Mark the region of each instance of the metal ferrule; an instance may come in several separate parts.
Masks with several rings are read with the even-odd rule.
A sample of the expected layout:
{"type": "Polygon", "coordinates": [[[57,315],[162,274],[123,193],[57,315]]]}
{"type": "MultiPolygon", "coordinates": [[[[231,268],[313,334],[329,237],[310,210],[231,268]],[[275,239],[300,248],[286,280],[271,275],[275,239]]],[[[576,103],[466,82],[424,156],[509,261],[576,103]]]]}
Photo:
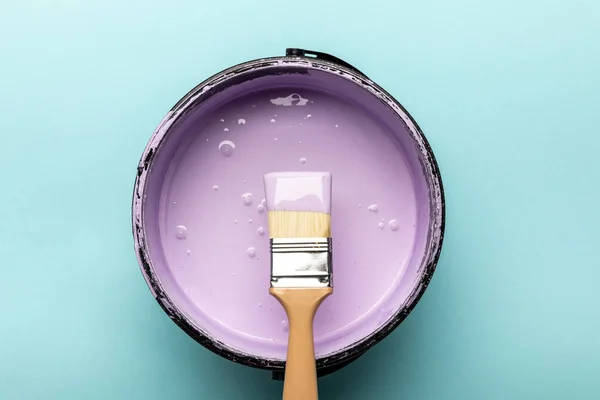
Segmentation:
{"type": "Polygon", "coordinates": [[[331,238],[271,238],[270,242],[271,254],[271,287],[284,288],[309,287],[313,288],[332,287],[332,243],[331,238]]]}

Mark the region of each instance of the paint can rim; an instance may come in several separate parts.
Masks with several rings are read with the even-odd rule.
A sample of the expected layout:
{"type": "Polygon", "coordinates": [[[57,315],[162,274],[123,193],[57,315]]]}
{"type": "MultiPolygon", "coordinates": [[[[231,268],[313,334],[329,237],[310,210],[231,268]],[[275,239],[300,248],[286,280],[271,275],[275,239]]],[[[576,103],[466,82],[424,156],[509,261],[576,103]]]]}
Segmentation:
{"type": "Polygon", "coordinates": [[[232,77],[242,75],[258,69],[282,68],[316,69],[335,74],[341,74],[369,91],[405,121],[410,132],[421,152],[420,160],[430,180],[430,203],[434,205],[428,249],[425,253],[426,260],[421,265],[420,277],[404,305],[384,324],[369,335],[347,347],[317,359],[317,367],[320,376],[339,369],[355,360],[376,344],[380,342],[399,326],[415,307],[425,291],[437,266],[443,242],[445,227],[445,199],[443,185],[438,165],[430,145],[419,126],[409,113],[395,98],[353,66],[331,55],[299,49],[288,49],[285,56],[262,58],[240,63],[215,74],[199,84],[179,100],[155,130],[144,151],[138,165],[134,188],[132,206],[132,227],[137,259],[143,275],[153,295],[168,316],[187,334],[210,351],[232,361],[247,366],[274,371],[273,379],[282,379],[285,362],[281,360],[268,359],[241,352],[206,334],[187,318],[171,300],[159,281],[152,266],[144,236],[143,217],[143,208],[146,177],[153,159],[170,127],[187,109],[203,99],[212,96],[216,91],[225,89],[231,82],[232,77]],[[307,57],[307,53],[318,55],[307,57]]]}

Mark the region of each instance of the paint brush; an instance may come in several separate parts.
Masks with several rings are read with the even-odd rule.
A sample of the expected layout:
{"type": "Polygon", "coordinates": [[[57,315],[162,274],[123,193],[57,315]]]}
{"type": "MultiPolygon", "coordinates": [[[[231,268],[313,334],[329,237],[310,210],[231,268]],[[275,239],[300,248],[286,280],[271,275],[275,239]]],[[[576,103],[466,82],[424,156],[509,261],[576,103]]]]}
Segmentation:
{"type": "Polygon", "coordinates": [[[317,309],[326,297],[332,293],[332,252],[330,226],[331,196],[331,174],[327,172],[283,172],[266,174],[264,178],[271,254],[271,282],[270,293],[284,306],[289,322],[289,333],[283,393],[283,400],[316,400],[318,396],[316,366],[313,332],[313,322],[317,309]]]}

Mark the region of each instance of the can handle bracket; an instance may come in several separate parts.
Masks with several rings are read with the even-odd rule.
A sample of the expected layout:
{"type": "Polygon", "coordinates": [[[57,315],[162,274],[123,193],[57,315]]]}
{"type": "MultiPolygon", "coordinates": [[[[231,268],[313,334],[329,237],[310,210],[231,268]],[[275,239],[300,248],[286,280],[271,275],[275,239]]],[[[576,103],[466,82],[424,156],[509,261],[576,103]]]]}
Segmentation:
{"type": "Polygon", "coordinates": [[[352,70],[366,77],[366,75],[359,70],[357,68],[341,59],[330,54],[311,50],[296,48],[286,48],[286,56],[295,57],[303,57],[320,59],[326,61],[340,65],[352,70]]]}

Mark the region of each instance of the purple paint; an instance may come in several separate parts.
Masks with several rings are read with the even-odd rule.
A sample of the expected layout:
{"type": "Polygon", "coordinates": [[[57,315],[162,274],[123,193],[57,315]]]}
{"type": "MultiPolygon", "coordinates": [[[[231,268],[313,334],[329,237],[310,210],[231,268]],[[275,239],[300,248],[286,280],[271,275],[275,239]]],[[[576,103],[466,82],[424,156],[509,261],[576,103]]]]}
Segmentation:
{"type": "Polygon", "coordinates": [[[330,214],[331,210],[331,174],[328,172],[298,172],[267,173],[264,177],[266,203],[269,211],[309,211],[330,214]]]}
{"type": "MultiPolygon", "coordinates": [[[[335,178],[332,194],[335,292],[320,307],[315,320],[315,347],[318,358],[338,353],[378,331],[395,313],[413,303],[423,268],[436,257],[438,241],[434,240],[441,223],[441,208],[430,208],[431,201],[441,199],[441,187],[432,187],[427,164],[423,162],[425,144],[416,142],[409,130],[417,130],[409,118],[399,119],[398,112],[347,77],[316,69],[300,75],[291,68],[288,74],[267,75],[258,79],[246,80],[206,98],[183,117],[170,114],[165,118],[145,152],[153,157],[152,167],[141,174],[138,184],[144,195],[134,202],[134,223],[144,224],[137,242],[145,246],[155,275],[169,299],[162,301],[167,308],[174,304],[191,324],[226,347],[261,358],[280,360],[285,359],[287,338],[284,309],[269,294],[269,262],[268,235],[259,234],[267,222],[267,214],[261,211],[264,173],[283,170],[310,171],[330,171],[335,178]],[[175,233],[178,226],[186,226],[186,237],[183,241],[175,233]],[[239,199],[251,192],[254,206],[249,206],[239,199]],[[218,146],[226,140],[235,147],[224,153],[218,146]],[[377,204],[378,212],[371,212],[360,204],[377,204]]],[[[208,86],[199,96],[212,89],[208,86]]]]}

